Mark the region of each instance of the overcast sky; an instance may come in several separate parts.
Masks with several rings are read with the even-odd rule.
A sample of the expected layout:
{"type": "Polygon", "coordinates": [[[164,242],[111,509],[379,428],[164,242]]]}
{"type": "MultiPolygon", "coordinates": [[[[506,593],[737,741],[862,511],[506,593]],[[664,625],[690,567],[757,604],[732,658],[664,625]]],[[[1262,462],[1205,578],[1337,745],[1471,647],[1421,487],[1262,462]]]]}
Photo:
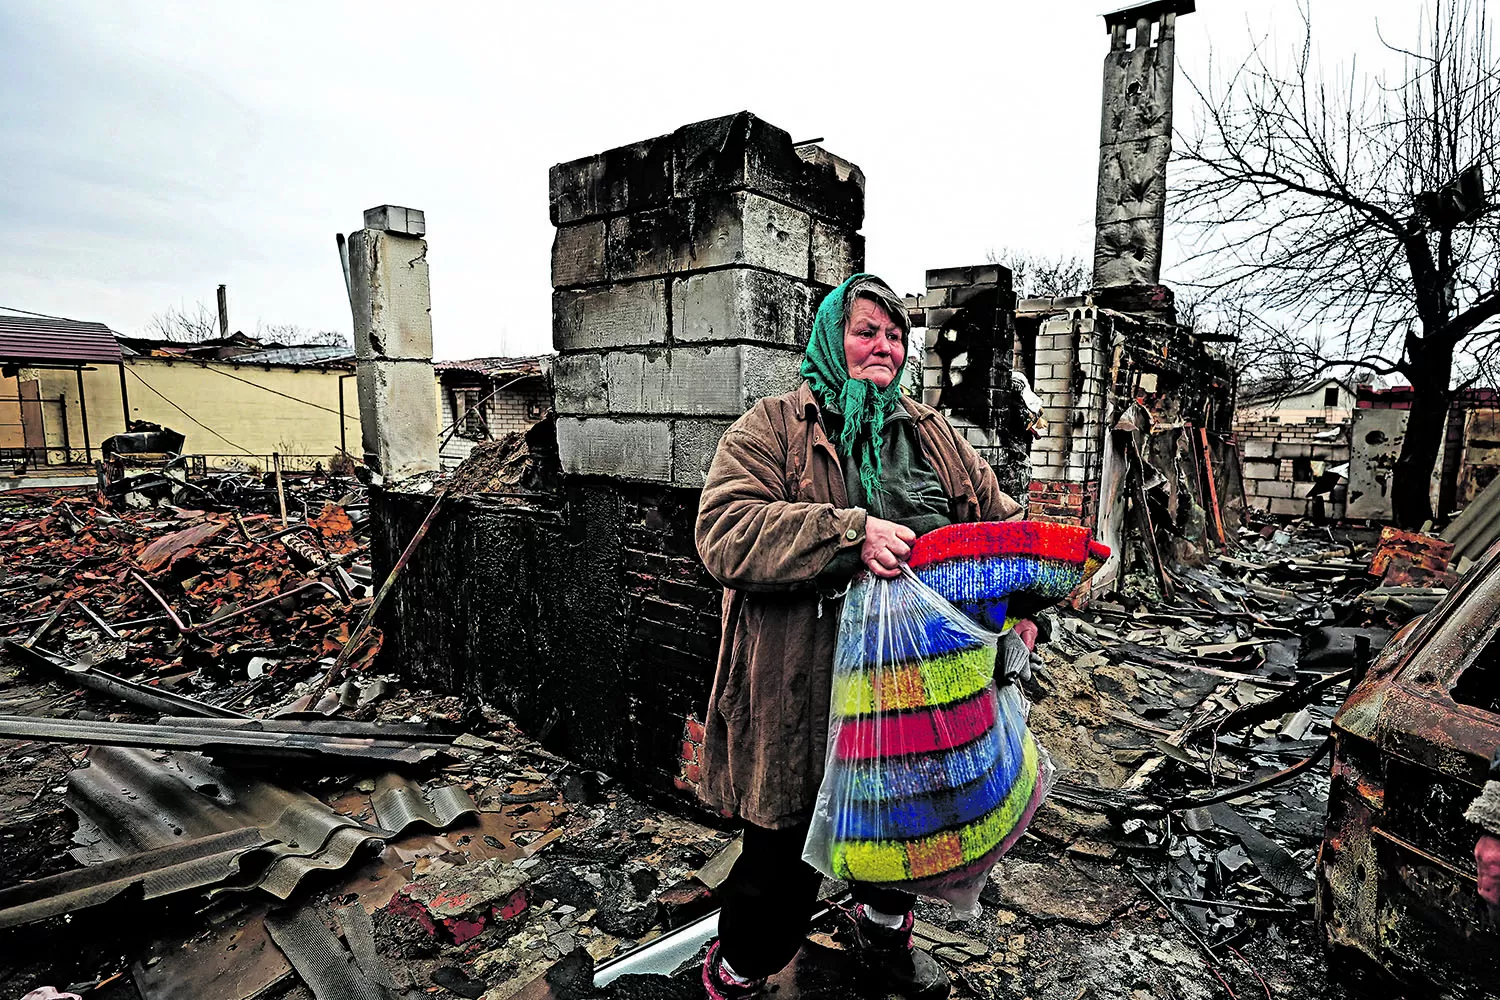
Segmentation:
{"type": "MultiPolygon", "coordinates": [[[[0,6],[0,305],[106,323],[120,333],[136,333],[167,307],[213,302],[216,285],[228,284],[232,327],[252,332],[261,321],[348,332],[351,324],[333,234],[360,228],[362,209],[387,202],[426,211],[438,358],[539,353],[550,349],[548,166],[743,108],[857,163],[867,173],[867,265],[903,292],[921,291],[924,269],[982,262],[988,250],[1008,247],[1047,255],[1091,253],[1104,12],[1124,4],[1074,0],[866,5],[815,3],[280,4],[11,2],[0,6]]],[[[1253,32],[1290,53],[1301,31],[1295,0],[1199,0],[1199,11],[1178,23],[1178,65],[1192,75],[1243,56],[1253,32]]],[[[1380,59],[1376,17],[1387,37],[1410,39],[1417,29],[1417,0],[1313,0],[1324,64],[1373,67],[1380,59]]],[[[1179,82],[1176,125],[1190,121],[1193,95],[1179,82]]]]}

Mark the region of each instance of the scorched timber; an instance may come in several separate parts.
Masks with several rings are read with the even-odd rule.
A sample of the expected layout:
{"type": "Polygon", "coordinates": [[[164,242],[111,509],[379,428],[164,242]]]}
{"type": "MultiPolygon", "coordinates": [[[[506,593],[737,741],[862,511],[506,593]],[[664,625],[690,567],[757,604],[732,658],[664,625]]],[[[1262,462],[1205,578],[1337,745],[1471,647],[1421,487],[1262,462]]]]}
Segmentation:
{"type": "Polygon", "coordinates": [[[325,756],[411,763],[423,762],[444,751],[446,747],[416,740],[403,744],[384,739],[332,735],[258,731],[231,726],[222,728],[194,725],[108,723],[77,720],[0,716],[0,739],[32,740],[93,745],[194,750],[212,755],[285,757],[309,759],[325,756]]]}

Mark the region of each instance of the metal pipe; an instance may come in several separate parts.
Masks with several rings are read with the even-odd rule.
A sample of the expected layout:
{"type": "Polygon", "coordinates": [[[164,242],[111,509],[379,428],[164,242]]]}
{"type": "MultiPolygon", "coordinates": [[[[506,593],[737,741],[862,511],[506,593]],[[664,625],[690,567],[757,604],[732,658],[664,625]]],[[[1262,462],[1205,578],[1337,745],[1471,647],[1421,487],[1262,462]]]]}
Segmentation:
{"type": "Polygon", "coordinates": [[[187,631],[204,633],[216,630],[226,622],[311,589],[322,589],[341,601],[342,597],[336,590],[324,581],[318,580],[307,582],[289,590],[262,600],[199,625],[190,627],[187,631]]]}
{"type": "Polygon", "coordinates": [[[124,423],[124,431],[128,433],[131,420],[125,366],[123,361],[118,364],[122,408],[124,423]]]}
{"type": "Polygon", "coordinates": [[[415,550],[427,534],[448,493],[446,485],[435,498],[432,506],[394,565],[351,635],[348,641],[323,679],[308,695],[308,706],[316,706],[329,685],[339,676],[348,661],[362,644],[378,610],[415,550]]]}
{"type": "Polygon", "coordinates": [[[80,405],[82,429],[85,449],[86,464],[92,464],[91,444],[88,423],[88,418],[82,366],[75,369],[80,405]]]}

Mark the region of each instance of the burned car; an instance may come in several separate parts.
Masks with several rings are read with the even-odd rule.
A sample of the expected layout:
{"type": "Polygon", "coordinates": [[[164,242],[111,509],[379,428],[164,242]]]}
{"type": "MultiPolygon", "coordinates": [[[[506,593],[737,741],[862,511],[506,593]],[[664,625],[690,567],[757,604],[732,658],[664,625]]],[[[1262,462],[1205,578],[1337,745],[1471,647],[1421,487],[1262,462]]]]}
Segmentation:
{"type": "Polygon", "coordinates": [[[1500,550],[1498,546],[1433,611],[1402,628],[1356,686],[1333,722],[1334,757],[1327,824],[1318,862],[1320,926],[1334,958],[1350,970],[1373,978],[1389,989],[1392,978],[1413,996],[1467,998],[1500,997],[1500,938],[1494,912],[1477,894],[1475,848],[1484,830],[1464,818],[1466,809],[1483,788],[1500,741],[1500,550]]]}

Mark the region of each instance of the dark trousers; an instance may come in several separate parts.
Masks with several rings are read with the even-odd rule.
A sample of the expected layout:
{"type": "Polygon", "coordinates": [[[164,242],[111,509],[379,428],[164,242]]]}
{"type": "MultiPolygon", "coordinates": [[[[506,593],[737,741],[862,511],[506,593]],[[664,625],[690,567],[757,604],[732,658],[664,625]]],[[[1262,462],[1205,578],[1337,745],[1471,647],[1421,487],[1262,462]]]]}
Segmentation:
{"type": "MultiPolygon", "coordinates": [[[[746,824],[742,852],[721,889],[722,908],[719,920],[720,954],[738,976],[754,979],[770,976],[785,967],[794,958],[809,928],[823,876],[801,858],[809,822],[790,829],[772,830],[746,824]]],[[[900,914],[911,911],[916,897],[909,893],[852,882],[851,891],[855,900],[883,913],[900,914]]]]}

